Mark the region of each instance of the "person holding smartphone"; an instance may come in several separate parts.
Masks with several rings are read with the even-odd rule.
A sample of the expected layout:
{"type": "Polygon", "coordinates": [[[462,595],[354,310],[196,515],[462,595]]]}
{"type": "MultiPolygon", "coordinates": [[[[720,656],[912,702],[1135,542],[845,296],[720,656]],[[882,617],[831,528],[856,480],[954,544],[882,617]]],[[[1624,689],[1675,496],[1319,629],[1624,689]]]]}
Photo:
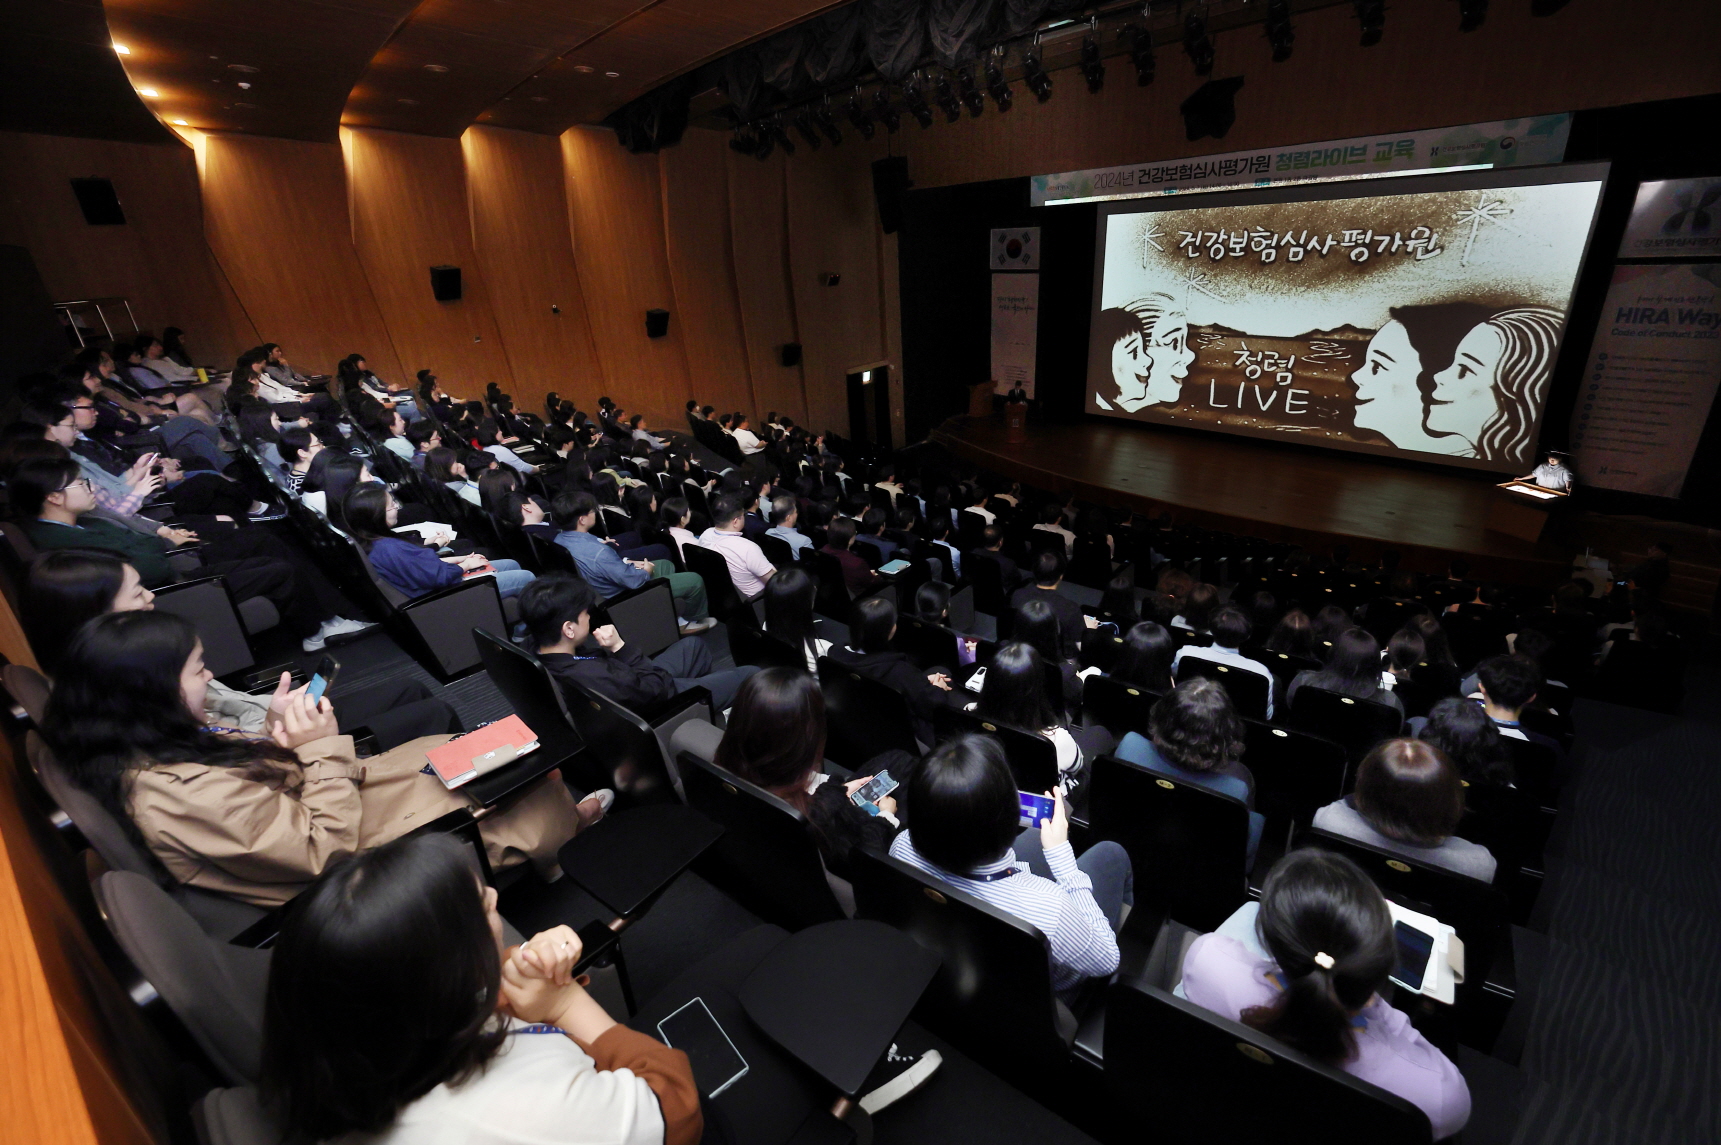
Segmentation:
{"type": "Polygon", "coordinates": [[[266,990],[260,1086],[288,1141],[323,1141],[355,1135],[402,1145],[459,1140],[695,1145],[704,1131],[698,1089],[687,1055],[614,1021],[572,972],[583,950],[578,935],[567,926],[552,927],[518,946],[505,947],[496,891],[478,882],[465,844],[445,834],[405,839],[338,861],[308,890],[283,922],[266,990]]]}
{"type": "Polygon", "coordinates": [[[1034,925],[1048,938],[1052,985],[1067,1001],[1088,978],[1107,978],[1117,971],[1120,956],[1116,938],[1124,904],[1133,902],[1133,872],[1127,852],[1114,841],[1099,841],[1078,857],[1070,843],[1067,802],[1061,791],[1042,793],[1054,803],[1052,815],[1037,828],[1020,829],[1021,799],[999,742],[993,737],[968,733],[943,742],[912,771],[903,788],[911,825],[891,843],[889,854],[1034,925]]]}
{"type": "Polygon", "coordinates": [[[1428,1115],[1434,1140],[1447,1140],[1465,1127],[1472,1105],[1465,1079],[1453,1063],[1414,1027],[1407,1016],[1381,999],[1397,957],[1392,918],[1382,892],[1350,858],[1317,849],[1302,849],[1282,857],[1267,877],[1260,901],[1245,904],[1213,932],[1196,939],[1185,956],[1178,995],[1209,1010],[1273,1036],[1290,1047],[1410,1101],[1428,1115]]]}

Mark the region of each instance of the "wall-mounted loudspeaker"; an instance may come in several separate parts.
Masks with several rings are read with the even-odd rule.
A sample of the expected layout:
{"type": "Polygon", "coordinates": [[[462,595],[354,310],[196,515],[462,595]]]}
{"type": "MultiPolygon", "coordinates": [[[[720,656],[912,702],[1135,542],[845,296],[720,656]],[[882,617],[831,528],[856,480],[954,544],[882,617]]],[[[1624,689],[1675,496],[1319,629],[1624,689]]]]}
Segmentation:
{"type": "Polygon", "coordinates": [[[802,358],[802,345],[798,343],[786,343],[779,348],[781,366],[788,367],[794,367],[800,365],[802,358]]]}
{"type": "Polygon", "coordinates": [[[434,298],[440,302],[461,300],[462,294],[461,268],[454,266],[439,266],[429,268],[434,298]]]}
{"type": "Polygon", "coordinates": [[[90,225],[125,225],[127,220],[112,183],[108,178],[71,178],[71,186],[86,222],[90,225]]]}
{"type": "Polygon", "coordinates": [[[903,217],[903,200],[905,193],[912,185],[908,175],[908,162],[906,156],[894,156],[873,161],[871,168],[873,184],[878,214],[882,231],[887,234],[895,233],[901,228],[903,217]]]}
{"type": "Polygon", "coordinates": [[[670,312],[664,309],[651,309],[646,312],[645,321],[646,331],[648,338],[660,338],[666,336],[669,328],[670,312]]]}

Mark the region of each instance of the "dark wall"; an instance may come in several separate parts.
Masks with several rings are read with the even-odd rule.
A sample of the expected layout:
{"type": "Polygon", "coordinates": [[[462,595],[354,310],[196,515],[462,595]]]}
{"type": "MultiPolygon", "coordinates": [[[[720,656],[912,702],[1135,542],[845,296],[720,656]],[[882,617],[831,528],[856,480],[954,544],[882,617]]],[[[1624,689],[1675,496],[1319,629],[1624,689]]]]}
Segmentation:
{"type": "MultiPolygon", "coordinates": [[[[1028,178],[908,191],[899,247],[907,441],[916,442],[948,416],[966,410],[969,383],[988,380],[990,315],[989,231],[996,227],[1040,226],[1043,230],[1037,383],[1046,417],[1081,419],[1091,308],[1096,206],[1030,207],[1028,178]]],[[[1606,160],[1614,163],[1591,247],[1575,296],[1568,333],[1555,373],[1542,433],[1543,446],[1562,450],[1568,443],[1570,421],[1615,263],[1614,258],[1639,181],[1721,173],[1721,96],[1706,96],[1576,113],[1566,159],[1570,162],[1606,160]]],[[[1590,489],[1582,490],[1584,504],[1604,512],[1633,513],[1711,524],[1721,523],[1721,405],[1709,417],[1680,501],[1590,489]]]]}

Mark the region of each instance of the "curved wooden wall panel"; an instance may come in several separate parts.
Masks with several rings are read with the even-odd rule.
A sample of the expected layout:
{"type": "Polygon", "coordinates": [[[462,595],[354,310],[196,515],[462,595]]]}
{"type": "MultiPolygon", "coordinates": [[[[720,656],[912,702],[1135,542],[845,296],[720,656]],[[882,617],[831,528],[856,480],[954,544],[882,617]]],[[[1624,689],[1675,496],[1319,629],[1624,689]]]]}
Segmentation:
{"type": "Polygon", "coordinates": [[[604,389],[604,377],[591,332],[582,280],[575,262],[564,193],[560,149],[555,137],[487,127],[472,127],[461,138],[470,204],[473,245],[512,375],[512,386],[503,384],[521,409],[542,415],[544,395],[553,390],[592,413],[591,400],[604,389]]]}
{"type": "Polygon", "coordinates": [[[763,163],[729,150],[726,155],[736,286],[756,400],[763,411],[774,409],[800,423],[807,424],[807,403],[802,366],[783,367],[779,355],[782,344],[801,341],[789,272],[784,156],[778,151],[763,163]]]}
{"type": "Polygon", "coordinates": [[[354,242],[404,371],[389,381],[412,383],[417,369],[432,368],[452,393],[475,399],[492,380],[507,390],[513,379],[491,308],[483,274],[474,253],[461,142],[371,129],[343,129],[354,242]],[[462,269],[462,299],[439,303],[432,295],[430,267],[453,265],[462,269]]]}
{"type": "Polygon", "coordinates": [[[679,145],[661,152],[658,158],[661,174],[668,264],[677,300],[676,316],[683,324],[691,385],[687,396],[728,411],[747,411],[757,420],[766,412],[754,391],[748,350],[737,291],[726,172],[727,136],[713,131],[689,130],[679,145]]]}
{"type": "Polygon", "coordinates": [[[353,245],[342,153],[339,145],[210,132],[202,137],[198,149],[207,239],[264,340],[280,343],[300,372],[333,374],[340,359],[352,353],[366,353],[368,363],[384,377],[398,380],[404,373],[364,268],[353,245]]]}
{"type": "MultiPolygon", "coordinates": [[[[259,336],[202,240],[203,222],[195,161],[191,150],[181,144],[140,144],[4,132],[0,142],[0,241],[29,248],[50,294],[56,301],[113,296],[128,298],[139,325],[156,333],[169,324],[185,329],[188,343],[201,360],[229,367],[237,354],[259,342],[259,336]],[[122,226],[92,226],[85,222],[68,183],[71,178],[91,176],[111,178],[128,222],[122,226]]],[[[115,336],[124,338],[132,331],[116,324],[115,336]]]]}
{"type": "Polygon", "coordinates": [[[658,158],[650,155],[632,155],[618,146],[612,132],[577,126],[561,135],[568,208],[576,261],[583,281],[599,284],[587,294],[587,309],[610,397],[620,406],[669,427],[678,422],[691,387],[684,345],[688,334],[679,316],[666,251],[658,158]],[[669,333],[663,339],[646,337],[645,312],[653,307],[671,310],[669,333]]]}

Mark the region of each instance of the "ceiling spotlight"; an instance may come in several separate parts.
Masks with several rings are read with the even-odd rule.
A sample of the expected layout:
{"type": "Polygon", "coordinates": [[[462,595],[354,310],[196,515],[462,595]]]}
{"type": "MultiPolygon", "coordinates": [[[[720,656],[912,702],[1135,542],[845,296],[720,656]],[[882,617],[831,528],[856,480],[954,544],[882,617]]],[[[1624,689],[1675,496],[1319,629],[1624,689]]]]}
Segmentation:
{"type": "Polygon", "coordinates": [[[775,139],[768,129],[759,125],[751,125],[756,129],[754,138],[755,149],[752,153],[757,160],[764,161],[769,158],[775,148],[775,139]]]}
{"type": "Polygon", "coordinates": [[[827,102],[813,110],[811,114],[813,122],[834,147],[841,144],[843,137],[828,102],[828,97],[827,102]]]}
{"type": "Polygon", "coordinates": [[[1009,111],[1013,101],[1013,92],[1006,79],[1002,67],[1002,52],[996,49],[989,58],[985,70],[985,78],[987,91],[994,101],[999,112],[1009,111]]]}
{"type": "Polygon", "coordinates": [[[729,142],[729,146],[738,153],[745,155],[753,155],[758,151],[759,141],[755,134],[753,124],[738,124],[735,129],[733,138],[729,142]]]}
{"type": "Polygon", "coordinates": [[[1265,28],[1266,35],[1273,49],[1272,58],[1275,62],[1283,62],[1289,59],[1292,53],[1295,33],[1291,23],[1290,0],[1268,0],[1265,28]]]}
{"type": "Polygon", "coordinates": [[[822,144],[818,131],[808,111],[804,109],[793,117],[792,123],[811,151],[817,151],[822,144]]]}
{"type": "Polygon", "coordinates": [[[1136,72],[1138,86],[1148,86],[1153,82],[1156,72],[1156,63],[1151,32],[1145,27],[1133,23],[1125,26],[1120,34],[1136,72]]]}
{"type": "Polygon", "coordinates": [[[422,70],[438,74],[443,74],[449,71],[449,67],[439,64],[424,64],[422,70]]]}
{"type": "Polygon", "coordinates": [[[1213,41],[1208,33],[1205,8],[1193,10],[1185,17],[1183,31],[1183,47],[1192,62],[1197,75],[1206,76],[1211,74],[1214,66],[1215,48],[1213,41]]]}
{"type": "Polygon", "coordinates": [[[173,124],[181,126],[188,126],[188,123],[184,119],[177,118],[170,120],[173,124]]]}
{"type": "Polygon", "coordinates": [[[1460,22],[1460,31],[1469,32],[1476,30],[1485,22],[1488,10],[1488,0],[1459,0],[1460,22]]]}
{"type": "Polygon", "coordinates": [[[1023,66],[1024,70],[1023,79],[1040,103],[1045,103],[1050,99],[1052,88],[1052,80],[1043,69],[1037,43],[1024,53],[1023,66]]]}
{"type": "Polygon", "coordinates": [[[946,116],[947,122],[954,123],[961,119],[962,107],[946,73],[939,73],[934,82],[935,101],[946,116]]]}
{"type": "Polygon", "coordinates": [[[933,120],[933,115],[920,86],[918,72],[910,82],[904,85],[904,97],[908,110],[923,129],[931,127],[933,120]]]}
{"type": "Polygon", "coordinates": [[[1382,38],[1384,26],[1384,0],[1353,0],[1353,4],[1360,27],[1360,45],[1365,47],[1377,45],[1382,38]]]}
{"type": "Polygon", "coordinates": [[[120,55],[131,55],[129,47],[116,42],[112,44],[113,50],[120,55]]]}
{"type": "Polygon", "coordinates": [[[959,99],[968,109],[972,117],[979,117],[985,109],[985,97],[976,85],[972,72],[966,67],[957,72],[957,86],[959,99]]]}
{"type": "Polygon", "coordinates": [[[872,117],[868,114],[858,85],[844,109],[850,122],[865,140],[870,140],[875,137],[876,129],[872,117]]]}
{"type": "Polygon", "coordinates": [[[767,123],[767,127],[777,146],[781,148],[786,155],[793,155],[796,149],[795,144],[789,136],[780,115],[774,115],[767,123]]]}
{"type": "Polygon", "coordinates": [[[1531,15],[1535,17],[1545,17],[1553,15],[1563,9],[1570,0],[1531,0],[1530,9],[1531,15]]]}
{"type": "Polygon", "coordinates": [[[577,74],[592,74],[595,70],[591,65],[580,64],[573,65],[571,70],[577,74]]]}
{"type": "Polygon", "coordinates": [[[159,93],[156,89],[146,87],[137,89],[140,95],[147,98],[159,98],[159,93]]]}
{"type": "Polygon", "coordinates": [[[242,90],[248,90],[253,86],[248,82],[241,81],[235,85],[242,90]]]}
{"type": "Polygon", "coordinates": [[[1080,68],[1090,93],[1098,93],[1103,89],[1105,70],[1101,58],[1099,45],[1095,35],[1091,33],[1083,38],[1080,51],[1080,68]]]}
{"type": "Polygon", "coordinates": [[[605,71],[605,76],[612,79],[620,77],[621,73],[617,71],[605,71]]]}
{"type": "Polygon", "coordinates": [[[886,88],[882,87],[874,94],[873,105],[873,115],[884,124],[889,134],[896,134],[900,128],[900,116],[891,103],[886,88]]]}

